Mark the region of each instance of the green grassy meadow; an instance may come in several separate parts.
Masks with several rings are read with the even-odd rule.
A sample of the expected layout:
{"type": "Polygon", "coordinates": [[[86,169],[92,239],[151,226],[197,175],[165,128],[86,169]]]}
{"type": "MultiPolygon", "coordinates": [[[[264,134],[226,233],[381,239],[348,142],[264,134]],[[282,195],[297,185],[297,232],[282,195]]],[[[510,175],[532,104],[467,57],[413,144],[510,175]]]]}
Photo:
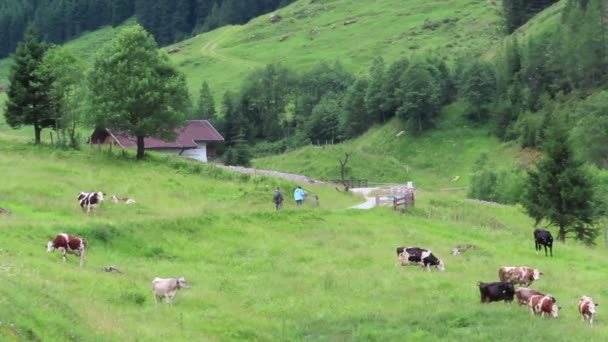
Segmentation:
{"type": "Polygon", "coordinates": [[[403,215],[384,207],[366,211],[345,209],[363,199],[323,186],[305,186],[320,196],[320,206],[305,205],[302,209],[295,209],[288,191],[293,184],[262,177],[232,174],[212,167],[153,154],[145,163],[95,149],[73,152],[3,140],[0,146],[0,206],[12,209],[12,215],[0,217],[0,228],[3,237],[0,249],[0,336],[7,341],[51,341],[63,339],[83,341],[250,340],[375,340],[492,341],[518,339],[603,341],[608,335],[601,308],[594,328],[582,323],[576,313],[576,300],[585,293],[601,304],[608,293],[603,284],[603,273],[608,264],[608,252],[603,248],[586,248],[572,241],[556,245],[553,259],[533,253],[532,224],[519,207],[480,204],[462,199],[462,193],[420,192],[415,208],[403,215]],[[540,268],[545,274],[533,287],[554,295],[562,307],[559,320],[532,318],[527,310],[514,304],[480,304],[476,281],[497,281],[497,268],[504,265],[526,265],[540,268]],[[401,245],[417,245],[431,249],[446,262],[446,272],[426,272],[415,266],[397,268],[394,248],[401,245]],[[45,241],[61,231],[86,237],[89,247],[85,267],[79,269],[77,258],[70,255],[66,264],[57,253],[47,254],[45,241]],[[77,205],[76,194],[82,190],[97,190],[134,198],[139,202],[131,207],[105,201],[96,215],[86,216],[77,205]],[[185,276],[192,288],[178,292],[173,305],[153,304],[150,281],[155,277],[185,276]],[[276,213],[270,201],[273,186],[279,185],[287,192],[285,209],[276,213]],[[448,252],[459,243],[475,244],[480,248],[455,257],[448,252]],[[100,268],[112,264],[125,274],[104,273],[100,268]]]}

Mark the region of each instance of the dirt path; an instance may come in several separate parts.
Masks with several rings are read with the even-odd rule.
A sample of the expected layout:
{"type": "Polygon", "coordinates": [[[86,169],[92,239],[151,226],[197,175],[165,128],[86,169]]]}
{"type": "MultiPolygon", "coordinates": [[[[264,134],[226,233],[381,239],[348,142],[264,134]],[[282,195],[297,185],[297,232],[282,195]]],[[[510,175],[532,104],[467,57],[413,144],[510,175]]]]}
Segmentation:
{"type": "Polygon", "coordinates": [[[219,44],[221,44],[226,38],[226,37],[236,29],[236,27],[223,28],[224,31],[216,37],[211,39],[202,46],[200,51],[204,54],[211,56],[223,61],[232,61],[238,63],[243,64],[249,67],[255,67],[260,65],[260,63],[250,60],[239,58],[240,57],[231,56],[221,53],[218,49],[219,44]]]}
{"type": "Polygon", "coordinates": [[[381,188],[373,187],[369,187],[367,188],[360,188],[350,189],[350,191],[357,194],[361,194],[365,197],[366,201],[363,203],[350,207],[352,209],[363,209],[365,210],[374,208],[376,203],[375,202],[375,197],[369,195],[374,191],[378,190],[381,188]]]}
{"type": "Polygon", "coordinates": [[[213,164],[218,167],[236,172],[249,174],[256,175],[261,175],[281,178],[296,182],[310,184],[324,184],[325,182],[313,179],[303,175],[293,174],[270,170],[266,170],[253,168],[249,168],[238,166],[229,166],[218,164],[213,164]]]}

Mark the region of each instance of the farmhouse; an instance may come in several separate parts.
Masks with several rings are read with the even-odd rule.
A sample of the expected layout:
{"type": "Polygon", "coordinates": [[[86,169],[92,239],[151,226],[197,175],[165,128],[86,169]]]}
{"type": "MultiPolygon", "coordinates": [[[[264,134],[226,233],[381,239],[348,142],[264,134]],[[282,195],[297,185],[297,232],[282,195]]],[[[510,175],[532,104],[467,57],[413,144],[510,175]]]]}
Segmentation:
{"type": "MultiPolygon", "coordinates": [[[[216,149],[217,145],[223,143],[224,139],[221,135],[211,124],[208,120],[193,120],[188,122],[186,126],[176,129],[177,137],[174,142],[167,142],[156,138],[148,137],[145,138],[145,149],[149,150],[178,155],[183,157],[207,162],[209,158],[213,158],[216,154],[216,149]]],[[[105,128],[98,128],[94,130],[89,139],[89,144],[104,145],[116,145],[122,148],[137,148],[137,142],[135,137],[105,128]]]]}

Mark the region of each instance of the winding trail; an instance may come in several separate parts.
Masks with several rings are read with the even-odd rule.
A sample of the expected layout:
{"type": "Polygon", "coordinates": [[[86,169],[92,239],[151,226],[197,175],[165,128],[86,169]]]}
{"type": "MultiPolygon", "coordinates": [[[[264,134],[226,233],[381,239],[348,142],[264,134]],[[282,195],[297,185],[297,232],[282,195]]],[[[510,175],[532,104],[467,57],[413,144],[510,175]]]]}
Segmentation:
{"type": "Polygon", "coordinates": [[[369,195],[374,191],[381,189],[377,187],[369,187],[367,188],[360,188],[350,189],[350,191],[354,193],[361,194],[365,197],[366,201],[363,203],[350,207],[350,209],[361,209],[366,210],[374,208],[376,203],[375,202],[375,197],[369,195]]]}
{"type": "Polygon", "coordinates": [[[210,39],[201,47],[200,52],[204,54],[218,59],[224,61],[230,61],[250,67],[254,67],[262,65],[258,62],[224,54],[219,51],[218,47],[229,35],[235,31],[239,27],[233,26],[223,28],[223,32],[214,37],[210,39]]]}

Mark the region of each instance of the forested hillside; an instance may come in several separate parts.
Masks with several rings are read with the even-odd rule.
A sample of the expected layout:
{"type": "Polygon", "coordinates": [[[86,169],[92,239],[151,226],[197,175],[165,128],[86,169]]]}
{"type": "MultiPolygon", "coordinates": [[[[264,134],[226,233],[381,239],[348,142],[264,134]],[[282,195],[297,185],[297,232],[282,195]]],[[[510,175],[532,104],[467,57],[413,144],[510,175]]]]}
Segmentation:
{"type": "Polygon", "coordinates": [[[0,3],[0,58],[13,52],[18,42],[23,38],[23,34],[28,23],[32,21],[47,42],[62,43],[75,37],[84,32],[94,30],[106,25],[118,25],[129,17],[136,16],[141,24],[154,35],[159,45],[165,45],[188,37],[195,33],[206,31],[228,24],[241,24],[258,15],[268,12],[292,2],[292,0],[128,0],[5,0],[0,3]]]}

